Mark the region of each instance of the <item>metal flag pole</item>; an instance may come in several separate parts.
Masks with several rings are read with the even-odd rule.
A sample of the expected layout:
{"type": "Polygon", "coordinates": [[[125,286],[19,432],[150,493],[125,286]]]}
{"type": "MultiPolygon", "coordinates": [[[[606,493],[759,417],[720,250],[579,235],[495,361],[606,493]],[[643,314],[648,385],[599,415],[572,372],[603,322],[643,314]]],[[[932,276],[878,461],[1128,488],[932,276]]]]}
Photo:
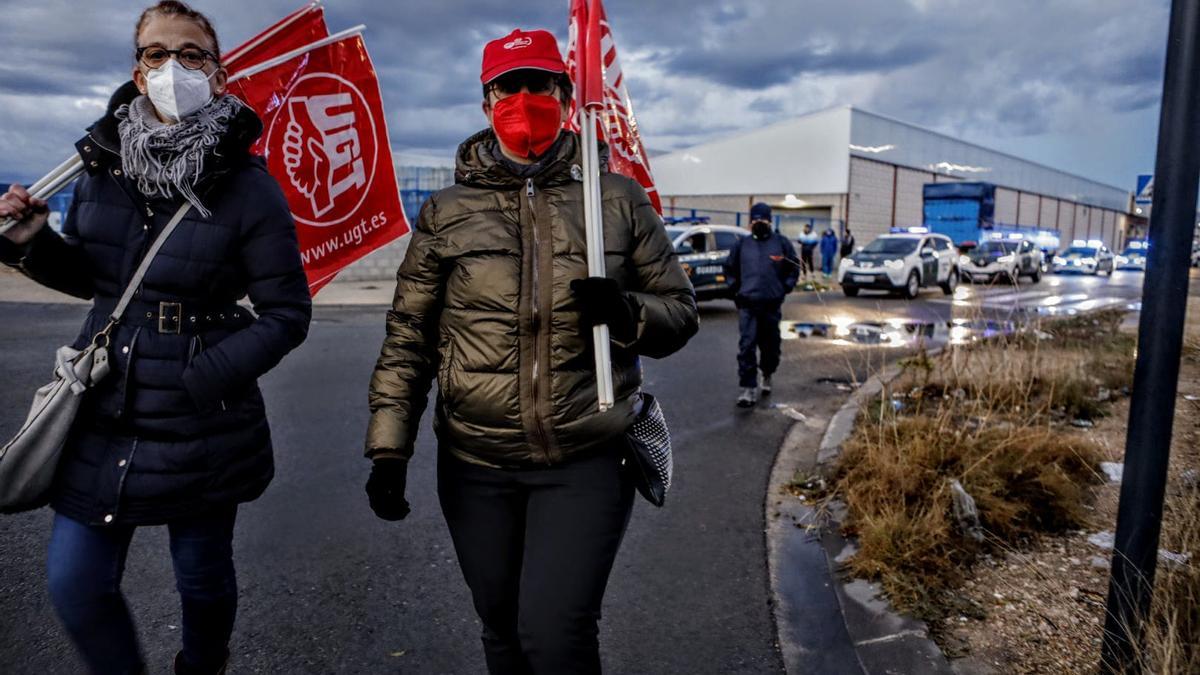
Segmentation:
{"type": "MultiPolygon", "coordinates": [[[[588,273],[590,277],[605,277],[603,219],[597,123],[599,110],[604,106],[603,63],[600,57],[600,27],[597,3],[591,0],[585,21],[578,17],[576,27],[577,45],[576,60],[579,65],[576,86],[576,101],[582,148],[584,212],[587,249],[588,273]]],[[[614,404],[610,332],[607,324],[593,326],[593,338],[596,367],[598,407],[601,412],[611,409],[614,404]]]]}
{"type": "MultiPolygon", "coordinates": [[[[32,197],[43,200],[48,199],[59,192],[81,175],[84,171],[84,162],[76,152],[61,163],[57,167],[30,186],[28,190],[32,197]]],[[[1,236],[19,222],[12,218],[6,218],[0,224],[0,234],[1,236]]]]}
{"type": "MultiPolygon", "coordinates": [[[[579,111],[583,156],[585,229],[587,246],[588,274],[592,277],[604,277],[606,273],[604,247],[598,142],[596,131],[596,112],[583,105],[579,111]]],[[[611,409],[614,404],[614,397],[611,358],[611,342],[608,324],[593,326],[593,337],[597,379],[598,406],[601,412],[611,409]]]]}
{"type": "Polygon", "coordinates": [[[1128,429],[1100,669],[1103,674],[1140,672],[1144,624],[1151,608],[1187,304],[1189,259],[1196,220],[1197,190],[1200,179],[1200,157],[1194,150],[1200,143],[1200,0],[1174,0],[1171,12],[1155,170],[1155,180],[1135,372],[1128,429]]]}
{"type": "Polygon", "coordinates": [[[62,176],[66,172],[73,170],[80,160],[76,152],[66,159],[44,176],[26,188],[33,195],[37,195],[42,194],[46,187],[62,176]]]}

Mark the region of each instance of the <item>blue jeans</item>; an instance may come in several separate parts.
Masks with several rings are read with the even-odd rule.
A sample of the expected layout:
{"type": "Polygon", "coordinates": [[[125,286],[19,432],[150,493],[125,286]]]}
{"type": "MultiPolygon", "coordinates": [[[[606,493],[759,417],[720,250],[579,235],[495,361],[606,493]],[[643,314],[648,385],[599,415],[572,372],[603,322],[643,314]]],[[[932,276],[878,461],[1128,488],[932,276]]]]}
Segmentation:
{"type": "MultiPolygon", "coordinates": [[[[55,610],[92,674],[129,674],[141,672],[144,665],[132,618],[120,589],[128,550],[135,526],[102,527],[85,525],[58,513],[54,520],[48,555],[49,591],[55,610]]],[[[198,669],[215,669],[225,662],[237,608],[237,588],[232,556],[232,543],[236,506],[195,517],[168,522],[171,553],[182,610],[183,659],[198,669]]]]}

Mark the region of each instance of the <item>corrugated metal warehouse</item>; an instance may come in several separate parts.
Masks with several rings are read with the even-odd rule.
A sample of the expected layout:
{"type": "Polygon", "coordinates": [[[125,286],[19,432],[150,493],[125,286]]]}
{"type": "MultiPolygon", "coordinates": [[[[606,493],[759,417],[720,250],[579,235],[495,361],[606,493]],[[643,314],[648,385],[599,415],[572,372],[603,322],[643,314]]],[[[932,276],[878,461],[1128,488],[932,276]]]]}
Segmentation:
{"type": "Polygon", "coordinates": [[[852,107],[840,107],[806,115],[767,127],[652,158],[651,164],[664,205],[664,215],[709,215],[714,223],[744,224],[743,215],[755,201],[767,201],[781,216],[780,229],[794,238],[804,222],[814,222],[820,230],[826,222],[838,230],[848,223],[861,245],[897,226],[922,225],[922,187],[930,182],[979,181],[995,184],[995,224],[1059,230],[1063,243],[1076,239],[1102,239],[1113,249],[1121,246],[1132,221],[1130,192],[852,107]]]}

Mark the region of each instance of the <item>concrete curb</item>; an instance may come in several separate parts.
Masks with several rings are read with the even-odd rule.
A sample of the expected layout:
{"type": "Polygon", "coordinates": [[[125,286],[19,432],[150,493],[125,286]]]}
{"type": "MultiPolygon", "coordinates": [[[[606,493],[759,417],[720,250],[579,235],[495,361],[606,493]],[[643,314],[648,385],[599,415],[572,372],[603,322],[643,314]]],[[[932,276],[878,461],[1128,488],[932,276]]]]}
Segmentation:
{"type": "MultiPolygon", "coordinates": [[[[799,450],[806,431],[804,421],[793,425],[780,448],[773,467],[766,506],[769,573],[779,642],[787,673],[852,673],[868,675],[907,673],[953,674],[954,669],[930,637],[926,623],[894,612],[876,585],[862,580],[847,581],[839,577],[839,566],[855,552],[855,545],[838,534],[835,522],[818,523],[818,513],[797,499],[776,499],[803,463],[799,450]],[[834,594],[841,614],[837,627],[819,626],[804,612],[816,585],[823,585],[834,594]],[[807,563],[811,569],[814,556],[822,557],[829,578],[818,580],[799,580],[786,573],[807,563]],[[837,641],[841,645],[825,656],[826,664],[814,664],[814,653],[825,650],[820,639],[814,639],[814,628],[821,638],[837,641]]],[[[849,438],[861,408],[903,372],[899,365],[891,365],[862,384],[829,420],[817,450],[817,468],[829,465],[840,453],[842,444],[849,438]]],[[[932,357],[941,352],[939,348],[927,353],[932,357]]]]}

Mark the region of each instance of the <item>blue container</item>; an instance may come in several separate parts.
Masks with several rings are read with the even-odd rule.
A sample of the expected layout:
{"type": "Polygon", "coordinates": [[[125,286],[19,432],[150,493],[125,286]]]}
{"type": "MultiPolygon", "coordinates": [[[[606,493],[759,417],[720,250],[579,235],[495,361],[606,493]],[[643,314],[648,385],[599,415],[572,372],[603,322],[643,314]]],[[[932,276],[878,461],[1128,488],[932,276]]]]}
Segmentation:
{"type": "Polygon", "coordinates": [[[995,185],[988,183],[975,182],[971,183],[940,183],[926,184],[923,189],[923,214],[924,224],[930,231],[948,236],[957,245],[977,243],[986,237],[984,231],[994,228],[995,196],[995,185]]]}

